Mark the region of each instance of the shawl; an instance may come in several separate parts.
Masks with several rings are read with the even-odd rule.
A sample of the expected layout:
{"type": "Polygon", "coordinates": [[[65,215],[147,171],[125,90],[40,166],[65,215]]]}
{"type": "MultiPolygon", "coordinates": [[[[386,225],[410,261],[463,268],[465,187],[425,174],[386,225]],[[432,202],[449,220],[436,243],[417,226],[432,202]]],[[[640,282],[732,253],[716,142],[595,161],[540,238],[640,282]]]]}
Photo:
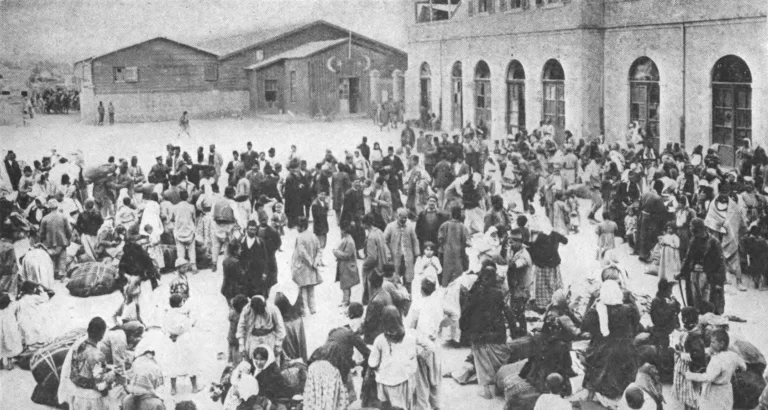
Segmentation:
{"type": "Polygon", "coordinates": [[[338,369],[329,362],[324,360],[320,360],[311,364],[308,370],[305,388],[303,396],[304,400],[304,410],[335,410],[346,409],[347,405],[347,390],[343,383],[338,369]]]}
{"type": "Polygon", "coordinates": [[[611,280],[603,282],[600,291],[600,301],[596,307],[599,319],[601,332],[604,337],[610,336],[608,311],[607,307],[609,306],[622,305],[624,296],[618,282],[611,280]]]}

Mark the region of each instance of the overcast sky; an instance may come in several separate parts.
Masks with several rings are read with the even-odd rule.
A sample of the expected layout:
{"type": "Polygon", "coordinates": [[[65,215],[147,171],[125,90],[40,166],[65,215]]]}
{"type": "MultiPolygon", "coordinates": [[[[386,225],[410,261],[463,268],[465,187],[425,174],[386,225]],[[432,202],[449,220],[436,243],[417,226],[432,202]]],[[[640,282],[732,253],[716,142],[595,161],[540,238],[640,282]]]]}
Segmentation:
{"type": "Polygon", "coordinates": [[[0,56],[13,59],[17,56],[45,57],[64,62],[72,62],[157,36],[163,36],[189,42],[262,28],[322,18],[400,48],[405,48],[404,0],[135,0],[0,0],[0,56]]]}

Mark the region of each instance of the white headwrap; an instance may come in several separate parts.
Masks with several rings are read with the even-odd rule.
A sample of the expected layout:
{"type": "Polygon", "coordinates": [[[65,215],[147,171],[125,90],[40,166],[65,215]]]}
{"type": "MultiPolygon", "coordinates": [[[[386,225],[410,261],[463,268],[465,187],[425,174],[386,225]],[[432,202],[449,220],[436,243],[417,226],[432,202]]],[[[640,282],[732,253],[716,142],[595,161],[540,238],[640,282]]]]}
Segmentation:
{"type": "Polygon", "coordinates": [[[614,306],[623,304],[623,293],[617,281],[612,280],[608,280],[602,283],[600,291],[600,299],[596,307],[599,319],[601,333],[605,337],[610,336],[608,312],[607,307],[614,306]]]}

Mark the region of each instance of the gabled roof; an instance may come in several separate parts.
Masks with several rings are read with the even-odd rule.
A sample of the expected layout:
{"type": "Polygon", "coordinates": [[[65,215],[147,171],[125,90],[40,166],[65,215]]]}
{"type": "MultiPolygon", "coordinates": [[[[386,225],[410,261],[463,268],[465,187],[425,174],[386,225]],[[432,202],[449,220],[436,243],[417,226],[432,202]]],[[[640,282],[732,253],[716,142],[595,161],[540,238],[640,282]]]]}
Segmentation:
{"type": "Polygon", "coordinates": [[[77,64],[82,62],[96,60],[115,53],[126,50],[131,48],[140,46],[150,42],[157,41],[164,41],[172,43],[179,46],[187,48],[217,57],[217,54],[213,52],[203,48],[190,45],[161,36],[153,38],[113,50],[97,56],[92,56],[78,61],[73,64],[77,64]]]}
{"type": "MultiPolygon", "coordinates": [[[[200,44],[201,48],[211,50],[219,55],[220,59],[224,59],[252,49],[264,46],[267,43],[276,41],[289,35],[303,31],[318,25],[323,25],[337,30],[343,33],[347,33],[345,37],[349,35],[350,30],[323,20],[316,20],[311,22],[283,26],[276,28],[255,31],[239,35],[209,40],[200,44]]],[[[406,53],[396,48],[356,33],[352,32],[352,37],[361,40],[374,44],[380,47],[399,54],[405,55],[406,53]]]]}
{"type": "Polygon", "coordinates": [[[247,67],[245,68],[248,70],[253,70],[268,66],[283,60],[291,59],[304,58],[315,54],[348,41],[345,37],[341,39],[329,40],[306,43],[295,48],[279,54],[247,67]]]}

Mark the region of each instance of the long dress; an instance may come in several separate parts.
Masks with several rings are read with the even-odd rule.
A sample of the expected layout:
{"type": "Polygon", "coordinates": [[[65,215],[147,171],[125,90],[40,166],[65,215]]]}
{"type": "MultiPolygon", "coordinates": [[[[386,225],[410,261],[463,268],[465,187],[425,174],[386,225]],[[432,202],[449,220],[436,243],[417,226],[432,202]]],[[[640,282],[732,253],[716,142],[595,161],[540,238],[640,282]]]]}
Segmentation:
{"type": "Polygon", "coordinates": [[[734,373],[739,369],[743,370],[747,368],[743,359],[737,354],[730,351],[716,353],[711,359],[704,374],[695,373],[689,375],[688,379],[694,381],[704,382],[699,399],[699,410],[715,410],[732,409],[734,404],[733,389],[731,383],[731,379],[734,373]]]}
{"type": "Polygon", "coordinates": [[[666,234],[660,238],[659,243],[661,250],[660,255],[658,272],[659,280],[664,279],[670,281],[674,280],[674,276],[680,273],[681,268],[680,251],[680,239],[674,234],[666,234]]]}
{"type": "Polygon", "coordinates": [[[169,336],[170,341],[164,354],[160,356],[166,360],[163,366],[168,377],[196,376],[197,372],[195,367],[196,361],[188,359],[196,356],[198,350],[197,341],[192,333],[192,329],[194,325],[194,321],[188,308],[184,306],[177,308],[169,308],[165,313],[163,328],[169,336]]]}
{"type": "Polygon", "coordinates": [[[553,230],[559,233],[564,236],[568,235],[569,231],[568,224],[569,226],[568,219],[570,218],[570,214],[569,210],[566,205],[563,201],[555,201],[553,205],[552,220],[553,230]]]}
{"type": "Polygon", "coordinates": [[[637,370],[639,366],[637,353],[633,341],[640,318],[636,307],[628,305],[607,306],[609,335],[604,337],[601,332],[597,310],[591,309],[587,314],[582,323],[582,330],[588,332],[593,336],[585,355],[585,372],[583,387],[595,391],[605,397],[614,400],[620,397],[628,385],[635,380],[637,370]]]}
{"type": "Polygon", "coordinates": [[[19,307],[17,303],[12,302],[8,306],[0,310],[0,359],[11,358],[20,354],[23,350],[23,340],[22,335],[17,317],[19,307]]]}
{"type": "Polygon", "coordinates": [[[446,287],[454,280],[460,276],[468,268],[469,262],[466,250],[466,246],[469,236],[468,230],[464,224],[459,221],[452,219],[441,226],[438,231],[439,253],[443,254],[442,261],[443,274],[441,286],[446,287]]]}

